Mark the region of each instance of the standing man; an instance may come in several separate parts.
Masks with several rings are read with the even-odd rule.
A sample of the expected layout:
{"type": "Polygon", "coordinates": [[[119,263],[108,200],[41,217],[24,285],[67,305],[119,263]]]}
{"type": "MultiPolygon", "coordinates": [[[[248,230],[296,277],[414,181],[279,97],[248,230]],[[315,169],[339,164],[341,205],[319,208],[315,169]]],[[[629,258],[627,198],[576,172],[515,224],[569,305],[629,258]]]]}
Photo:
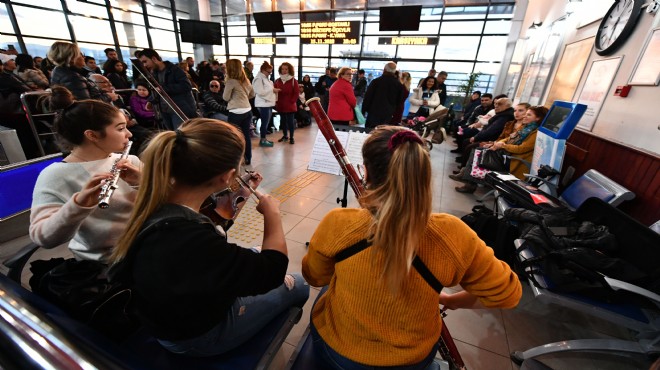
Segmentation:
{"type": "Polygon", "coordinates": [[[436,84],[439,94],[439,96],[441,105],[446,107],[447,93],[447,88],[444,82],[445,82],[449,74],[445,71],[440,71],[436,78],[437,84],[436,84]]]}
{"type": "MultiPolygon", "coordinates": [[[[138,57],[146,69],[150,71],[161,86],[188,118],[193,118],[197,116],[196,111],[196,104],[192,92],[192,86],[186,74],[175,64],[163,60],[154,49],[144,49],[138,53],[138,57]]],[[[159,104],[164,127],[171,130],[176,130],[183,121],[168,105],[166,102],[161,101],[159,104]]]]}
{"type": "Polygon", "coordinates": [[[195,65],[195,60],[191,57],[186,57],[186,62],[188,66],[188,72],[191,78],[195,84],[201,88],[199,75],[198,74],[194,69],[195,65]]]}
{"type": "Polygon", "coordinates": [[[103,50],[107,58],[107,60],[118,60],[118,55],[115,49],[111,48],[107,48],[103,50]]]}
{"type": "Polygon", "coordinates": [[[338,80],[337,73],[337,69],[333,67],[329,68],[329,73],[323,81],[322,84],[324,91],[323,95],[321,97],[321,102],[322,106],[327,113],[329,105],[329,91],[334,82],[338,80]]]}
{"type": "Polygon", "coordinates": [[[254,66],[252,62],[250,61],[245,61],[244,64],[244,70],[246,74],[251,84],[254,78],[253,72],[254,66]]]}
{"type": "Polygon", "coordinates": [[[362,69],[358,70],[358,74],[357,78],[355,82],[354,90],[354,94],[357,102],[357,106],[361,106],[366,92],[367,86],[367,81],[365,75],[365,71],[362,69]]]}
{"type": "Polygon", "coordinates": [[[382,124],[389,124],[396,108],[403,98],[404,90],[403,86],[395,75],[397,67],[395,62],[390,62],[385,65],[382,75],[371,82],[366,91],[362,106],[362,112],[367,114],[366,121],[366,127],[375,127],[382,124]]]}

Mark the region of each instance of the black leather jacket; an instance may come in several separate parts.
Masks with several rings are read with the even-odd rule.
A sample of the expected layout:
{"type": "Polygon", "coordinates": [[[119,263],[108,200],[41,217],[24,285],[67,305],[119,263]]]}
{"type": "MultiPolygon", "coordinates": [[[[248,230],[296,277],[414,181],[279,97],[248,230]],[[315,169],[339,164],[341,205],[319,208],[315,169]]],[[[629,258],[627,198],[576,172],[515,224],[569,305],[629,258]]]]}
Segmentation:
{"type": "Polygon", "coordinates": [[[58,67],[60,66],[54,68],[51,75],[51,85],[60,85],[65,87],[72,92],[76,100],[91,99],[101,100],[101,92],[95,84],[86,78],[84,76],[76,67],[58,67]]]}

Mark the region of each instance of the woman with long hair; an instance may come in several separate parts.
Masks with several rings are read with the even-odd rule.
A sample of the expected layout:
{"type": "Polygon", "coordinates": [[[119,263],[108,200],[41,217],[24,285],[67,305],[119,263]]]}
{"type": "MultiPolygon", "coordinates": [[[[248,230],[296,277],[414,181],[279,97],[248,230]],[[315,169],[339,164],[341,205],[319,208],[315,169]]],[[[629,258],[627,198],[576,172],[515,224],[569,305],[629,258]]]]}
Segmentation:
{"type": "Polygon", "coordinates": [[[272,110],[276,103],[277,99],[277,94],[280,90],[274,87],[273,83],[269,78],[273,70],[273,66],[268,62],[264,61],[261,66],[259,71],[254,78],[252,84],[256,95],[255,100],[255,106],[258,110],[261,122],[260,131],[260,141],[259,146],[266,147],[272,147],[274,143],[266,139],[268,127],[272,114],[272,110]]]}
{"type": "Polygon", "coordinates": [[[227,71],[224,91],[222,97],[228,104],[228,122],[240,128],[244,135],[245,147],[245,164],[250,166],[252,157],[252,148],[250,130],[250,126],[252,122],[252,108],[249,99],[255,98],[255,93],[252,86],[245,73],[241,61],[237,59],[229,59],[226,64],[227,71]]]}
{"type": "Polygon", "coordinates": [[[303,275],[312,286],[325,286],[311,312],[311,330],[317,355],[334,369],[360,369],[396,366],[396,369],[428,369],[435,357],[442,323],[438,308],[439,303],[449,308],[511,308],[519,302],[522,290],[516,274],[503,262],[494,257],[493,250],[485,245],[472,230],[459,219],[451,215],[432,213],[432,180],[430,156],[419,136],[412,131],[396,126],[382,126],[375,129],[364,142],[362,152],[365,168],[366,193],[360,198],[361,209],[340,208],[330,211],[321,222],[310,240],[308,253],[303,259],[303,275]],[[421,274],[422,265],[445,287],[461,284],[464,291],[452,294],[438,294],[421,274]]]}
{"type": "Polygon", "coordinates": [[[294,70],[292,64],[285,62],[277,69],[280,76],[275,82],[274,86],[279,90],[277,97],[276,109],[280,115],[281,126],[283,126],[283,137],[277,141],[282,142],[289,141],[290,144],[295,144],[294,133],[296,124],[294,118],[297,111],[297,101],[299,94],[298,82],[294,77],[294,70]]]}
{"type": "Polygon", "coordinates": [[[311,81],[311,77],[309,75],[305,75],[300,83],[300,85],[304,86],[304,92],[306,99],[310,99],[315,96],[315,91],[314,86],[311,81]]]}
{"type": "Polygon", "coordinates": [[[116,168],[122,171],[108,209],[98,208],[100,190],[104,182],[112,177],[110,172],[132,135],[128,129],[125,115],[112,105],[97,100],[86,100],[74,102],[72,94],[65,87],[53,86],[49,104],[51,111],[58,111],[54,123],[54,129],[64,150],[69,152],[62,162],[51,164],[40,173],[34,189],[29,231],[31,239],[38,245],[45,248],[52,248],[67,242],[69,248],[77,259],[86,259],[106,262],[130,215],[137,192],[134,187],[140,184],[140,160],[133,155],[116,163],[116,168]]]}
{"type": "Polygon", "coordinates": [[[91,99],[100,100],[102,94],[95,84],[84,77],[88,74],[84,70],[85,63],[84,58],[77,44],[66,41],[55,41],[52,45],[48,52],[47,57],[56,67],[52,70],[51,77],[51,85],[62,85],[72,92],[76,100],[91,99]]]}
{"type": "Polygon", "coordinates": [[[440,103],[439,93],[437,89],[437,81],[435,77],[427,76],[422,82],[418,88],[413,89],[413,94],[410,98],[409,118],[422,116],[427,118],[430,114],[431,110],[437,107],[440,103]]]}
{"type": "Polygon", "coordinates": [[[18,75],[28,86],[34,90],[44,90],[49,87],[49,81],[42,71],[36,68],[35,69],[34,60],[29,54],[17,54],[15,61],[17,65],[17,71],[18,75]]]}
{"type": "Polygon", "coordinates": [[[353,92],[353,87],[351,82],[352,78],[352,70],[349,66],[340,68],[337,81],[333,83],[329,91],[329,97],[328,116],[333,124],[344,125],[348,125],[350,121],[354,119],[355,115],[354,109],[357,103],[356,97],[353,92]]]}
{"type": "Polygon", "coordinates": [[[117,60],[108,60],[104,65],[104,71],[103,75],[109,80],[115,89],[127,89],[131,88],[131,84],[128,79],[127,72],[127,66],[124,62],[117,60]]]}
{"type": "MultiPolygon", "coordinates": [[[[229,187],[238,177],[245,145],[243,135],[236,127],[222,121],[204,118],[196,118],[183,123],[178,130],[162,132],[152,139],[142,155],[144,162],[143,179],[132,214],[112,256],[115,277],[131,286],[134,297],[133,303],[140,321],[158,340],[163,347],[172,352],[192,356],[210,356],[220,354],[238,346],[256,334],[272,319],[292,305],[302,306],[308,297],[309,289],[300,274],[285,274],[288,265],[287,250],[278,202],[275,198],[257,191],[258,202],[257,209],[264,216],[262,249],[260,253],[228,242],[226,238],[207,217],[197,212],[206,198],[229,187]]],[[[250,180],[252,188],[256,187],[258,179],[250,180]]]]}

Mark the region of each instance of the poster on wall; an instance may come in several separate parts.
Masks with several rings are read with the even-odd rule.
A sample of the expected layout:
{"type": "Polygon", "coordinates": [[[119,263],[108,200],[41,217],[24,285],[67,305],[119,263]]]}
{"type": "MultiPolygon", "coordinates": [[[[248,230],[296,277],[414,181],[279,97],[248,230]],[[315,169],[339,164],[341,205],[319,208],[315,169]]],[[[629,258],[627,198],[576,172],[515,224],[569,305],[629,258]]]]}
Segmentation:
{"type": "Polygon", "coordinates": [[[578,99],[578,103],[587,105],[587,109],[577,126],[591,132],[595,123],[603,103],[609,91],[614,77],[618,70],[622,57],[618,56],[612,58],[602,59],[593,61],[585,82],[578,99]]]}
{"type": "Polygon", "coordinates": [[[593,46],[595,37],[589,38],[566,45],[553,80],[547,97],[544,105],[549,108],[555,100],[571,101],[575,93],[576,87],[580,80],[593,46]]]}
{"type": "Polygon", "coordinates": [[[515,99],[516,102],[521,102],[521,99],[524,88],[529,77],[531,63],[534,57],[534,53],[530,54],[525,62],[525,66],[522,73],[516,90],[515,99]]]}
{"type": "Polygon", "coordinates": [[[657,85],[660,81],[660,28],[656,28],[652,32],[646,42],[645,46],[632,75],[628,83],[630,85],[657,85]]]}

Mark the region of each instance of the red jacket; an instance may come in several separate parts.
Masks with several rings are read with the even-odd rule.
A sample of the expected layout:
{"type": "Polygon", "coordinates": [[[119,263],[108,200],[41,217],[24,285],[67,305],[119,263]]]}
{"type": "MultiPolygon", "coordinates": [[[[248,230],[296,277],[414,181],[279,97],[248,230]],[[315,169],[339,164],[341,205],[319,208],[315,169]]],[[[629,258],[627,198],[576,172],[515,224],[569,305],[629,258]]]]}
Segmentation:
{"type": "Polygon", "coordinates": [[[277,95],[277,99],[275,107],[276,110],[281,113],[293,113],[297,112],[297,100],[299,96],[299,89],[297,80],[294,77],[285,83],[279,78],[274,82],[274,87],[281,89],[277,95]]]}
{"type": "Polygon", "coordinates": [[[330,119],[338,121],[349,121],[354,119],[354,108],[356,105],[356,99],[353,91],[353,87],[351,83],[340,77],[338,80],[333,83],[329,91],[329,105],[327,114],[330,119]]]}

